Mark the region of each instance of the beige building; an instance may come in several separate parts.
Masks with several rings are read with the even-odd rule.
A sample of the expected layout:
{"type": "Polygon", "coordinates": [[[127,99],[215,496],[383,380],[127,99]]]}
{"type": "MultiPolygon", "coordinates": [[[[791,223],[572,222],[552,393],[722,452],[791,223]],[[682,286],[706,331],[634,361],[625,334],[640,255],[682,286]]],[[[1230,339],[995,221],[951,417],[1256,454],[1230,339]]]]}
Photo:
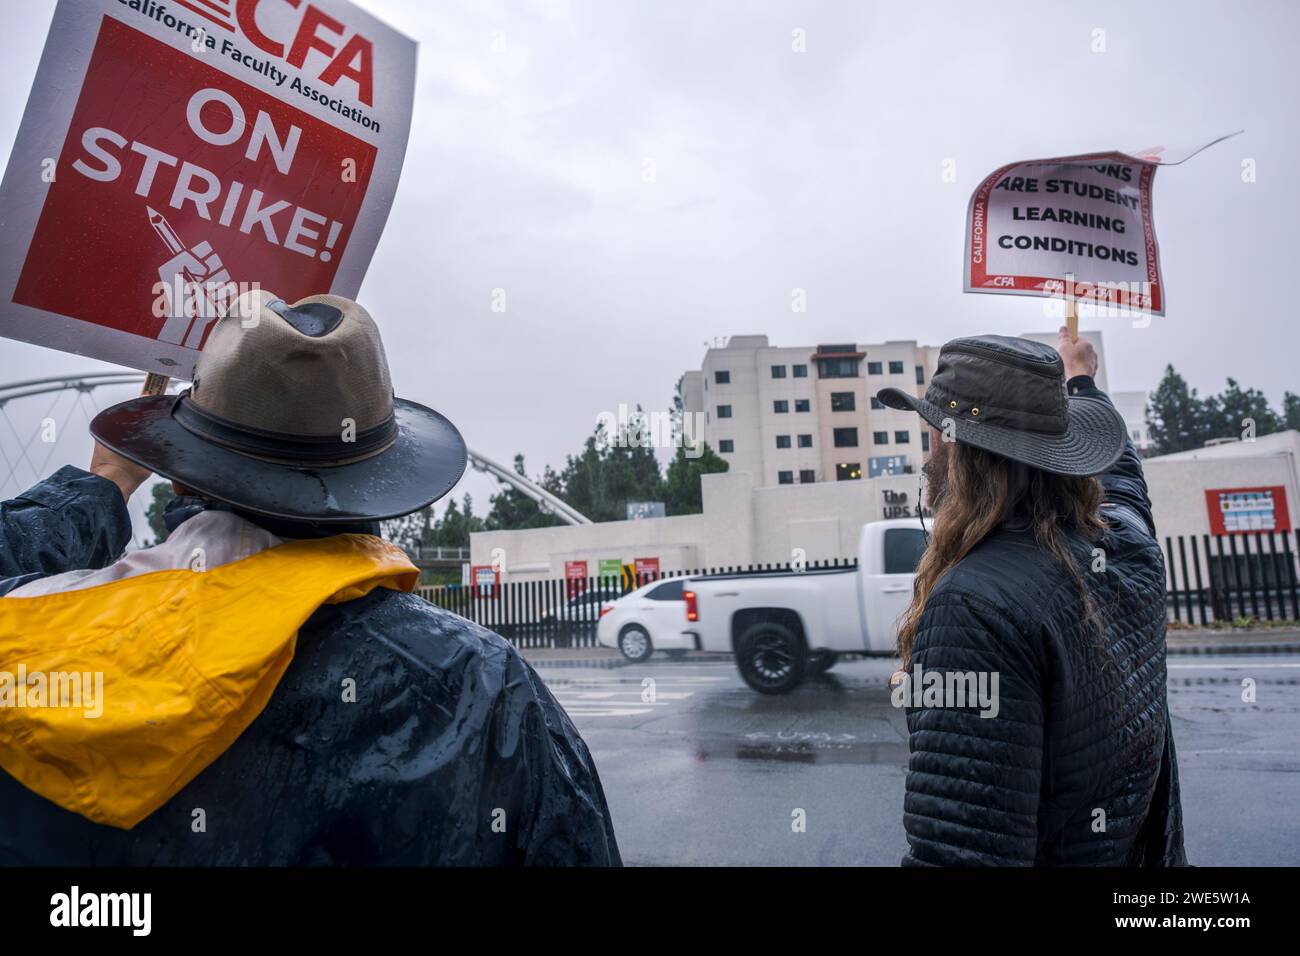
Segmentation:
{"type": "Polygon", "coordinates": [[[873,399],[879,388],[894,386],[922,395],[936,366],[938,350],[905,340],[874,345],[839,343],[797,347],[772,347],[765,335],[732,336],[724,346],[707,350],[701,369],[687,372],[682,383],[685,410],[703,415],[703,438],[735,471],[752,474],[757,487],[855,480],[886,475],[916,474],[927,457],[929,436],[915,414],[886,408],[873,399]]]}

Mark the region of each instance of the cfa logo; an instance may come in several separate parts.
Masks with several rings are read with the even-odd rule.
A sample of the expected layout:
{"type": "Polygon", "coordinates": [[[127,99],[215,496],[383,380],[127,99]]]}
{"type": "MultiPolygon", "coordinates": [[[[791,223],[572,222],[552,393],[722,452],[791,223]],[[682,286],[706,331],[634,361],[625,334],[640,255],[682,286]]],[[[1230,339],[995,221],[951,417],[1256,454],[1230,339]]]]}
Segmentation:
{"type": "Polygon", "coordinates": [[[1010,287],[1014,288],[1015,284],[1015,276],[996,276],[991,279],[991,284],[996,287],[1010,287]]]}
{"type": "Polygon", "coordinates": [[[235,0],[235,19],[241,31],[254,46],[270,55],[286,61],[295,68],[302,69],[309,53],[316,50],[330,60],[318,75],[319,81],[333,87],[343,78],[353,79],[358,87],[358,98],[368,106],[373,106],[373,43],[358,32],[347,38],[347,27],[309,2],[305,5],[294,36],[287,46],[283,41],[267,34],[258,21],[259,9],[273,5],[289,7],[296,11],[303,7],[303,0],[235,0]]]}

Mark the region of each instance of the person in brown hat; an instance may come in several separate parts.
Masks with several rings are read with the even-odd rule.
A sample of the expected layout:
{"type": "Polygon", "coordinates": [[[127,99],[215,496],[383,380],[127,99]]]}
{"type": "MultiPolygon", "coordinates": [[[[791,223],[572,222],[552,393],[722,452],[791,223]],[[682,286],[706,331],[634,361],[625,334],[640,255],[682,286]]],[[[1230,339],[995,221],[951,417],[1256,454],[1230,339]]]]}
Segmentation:
{"type": "Polygon", "coordinates": [[[893,683],[895,705],[906,707],[911,749],[904,809],[909,865],[1043,865],[1163,866],[1185,864],[1178,770],[1166,696],[1164,567],[1141,465],[1120,415],[1094,382],[1098,358],[1087,341],[1074,342],[1063,327],[1056,350],[1032,341],[991,335],[956,339],[942,347],[936,372],[923,399],[889,387],[877,395],[886,406],[917,411],[931,427],[931,456],[924,469],[934,529],[916,572],[912,602],[901,621],[897,646],[904,665],[893,683]]]}
{"type": "Polygon", "coordinates": [[[365,309],[346,299],[322,294],[291,303],[254,291],[217,323],[184,393],[133,399],[103,411],[90,425],[98,444],[90,473],[67,467],[0,510],[0,657],[103,681],[81,703],[98,713],[15,710],[0,729],[0,862],[49,865],[286,864],[620,865],[619,852],[597,770],[577,730],[541,680],[504,638],[410,594],[419,575],[404,554],[378,537],[378,521],[421,509],[453,488],[467,465],[464,441],[453,425],[432,409],[394,397],[379,331],[365,309]],[[179,495],[168,508],[166,542],[122,556],[131,528],[124,501],[152,471],[172,480],[179,495]]]}

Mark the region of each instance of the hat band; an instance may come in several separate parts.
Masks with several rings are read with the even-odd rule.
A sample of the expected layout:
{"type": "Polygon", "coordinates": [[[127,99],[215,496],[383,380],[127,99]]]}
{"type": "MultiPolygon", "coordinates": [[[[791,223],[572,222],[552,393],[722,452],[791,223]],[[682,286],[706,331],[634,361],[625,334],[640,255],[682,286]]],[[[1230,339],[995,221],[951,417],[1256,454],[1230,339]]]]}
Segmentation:
{"type": "Polygon", "coordinates": [[[170,414],[186,431],[212,444],[252,457],[281,463],[328,466],[344,464],[373,457],[390,447],[397,438],[398,430],[395,418],[392,413],[382,422],[356,432],[352,440],[345,440],[340,436],[307,436],[271,431],[239,424],[200,408],[189,397],[188,390],[178,395],[170,414]]]}

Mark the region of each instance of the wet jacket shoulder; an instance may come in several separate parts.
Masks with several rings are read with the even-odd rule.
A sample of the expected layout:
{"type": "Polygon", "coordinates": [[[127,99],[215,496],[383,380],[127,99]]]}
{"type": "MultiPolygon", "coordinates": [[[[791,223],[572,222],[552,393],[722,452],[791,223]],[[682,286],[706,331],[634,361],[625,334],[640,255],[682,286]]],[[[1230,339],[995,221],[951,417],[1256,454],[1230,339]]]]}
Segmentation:
{"type": "MultiPolygon", "coordinates": [[[[905,865],[1170,865],[1184,862],[1176,760],[1166,701],[1164,570],[1139,459],[1130,444],[1112,471],[1103,477],[1107,531],[1100,542],[1072,539],[1075,562],[1096,608],[1096,618],[1085,622],[1077,587],[1070,573],[1036,545],[1029,530],[998,529],[941,579],[930,594],[917,631],[910,671],[996,677],[996,707],[917,706],[908,708],[911,754],[905,800],[905,824],[910,848],[905,865]]],[[[1090,382],[1073,381],[1071,392],[1104,397],[1090,382]]]]}
{"type": "MultiPolygon", "coordinates": [[[[604,795],[590,753],[562,708],[518,652],[498,635],[407,593],[379,588],[357,600],[320,607],[299,631],[295,655],[264,710],[229,748],[162,807],[128,831],[94,823],[47,800],[0,772],[0,863],[59,865],[304,865],[327,864],[548,865],[618,865],[620,860],[604,795]]],[[[111,559],[115,532],[94,521],[116,520],[110,509],[86,508],[73,491],[64,499],[53,478],[46,499],[68,512],[61,523],[46,515],[44,526],[65,537],[48,545],[42,564],[17,553],[5,556],[5,568],[53,573],[76,569],[76,562],[111,559]],[[78,533],[99,545],[77,545],[78,533]]],[[[33,520],[26,503],[3,514],[33,520]]],[[[4,541],[20,540],[12,525],[5,528],[4,541]]],[[[40,530],[36,520],[24,532],[40,530]]]]}
{"type": "Polygon", "coordinates": [[[0,504],[0,595],[40,577],[75,569],[102,568],[122,554],[131,538],[131,522],[121,491],[115,483],[72,466],[66,466],[17,497],[0,504]]]}

